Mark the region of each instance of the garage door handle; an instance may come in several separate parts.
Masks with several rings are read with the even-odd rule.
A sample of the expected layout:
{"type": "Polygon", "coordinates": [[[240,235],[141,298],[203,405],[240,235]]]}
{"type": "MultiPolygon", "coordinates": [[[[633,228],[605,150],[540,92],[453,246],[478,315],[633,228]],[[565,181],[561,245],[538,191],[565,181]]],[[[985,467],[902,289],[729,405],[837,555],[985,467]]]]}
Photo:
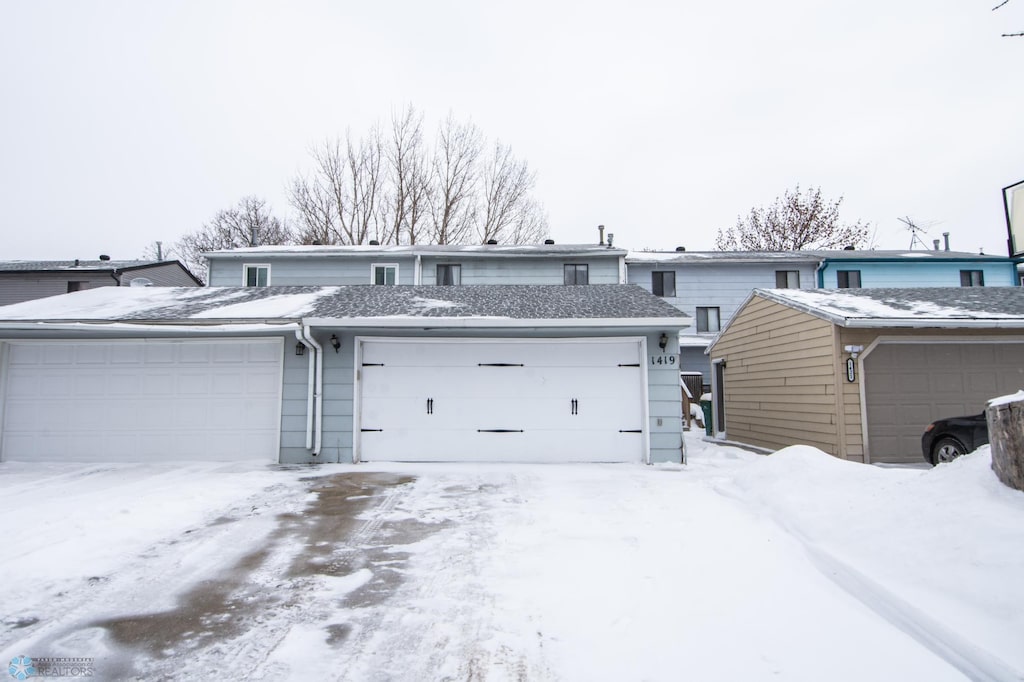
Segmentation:
{"type": "Polygon", "coordinates": [[[574,415],[578,415],[578,400],[576,399],[571,399],[571,414],[574,415]]]}
{"type": "Polygon", "coordinates": [[[428,416],[433,414],[433,399],[428,398],[426,402],[426,408],[428,416]]]}
{"type": "Polygon", "coordinates": [[[524,431],[520,429],[478,429],[477,432],[484,433],[523,433],[524,431]]]}

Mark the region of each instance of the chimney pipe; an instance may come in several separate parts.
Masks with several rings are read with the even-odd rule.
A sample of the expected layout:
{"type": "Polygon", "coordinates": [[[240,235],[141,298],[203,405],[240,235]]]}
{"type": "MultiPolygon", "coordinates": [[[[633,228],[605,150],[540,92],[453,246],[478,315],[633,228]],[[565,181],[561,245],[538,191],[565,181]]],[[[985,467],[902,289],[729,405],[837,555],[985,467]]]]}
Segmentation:
{"type": "Polygon", "coordinates": [[[605,225],[598,225],[599,237],[599,245],[604,245],[605,243],[604,237],[605,225]]]}
{"type": "Polygon", "coordinates": [[[156,241],[157,257],[158,262],[163,260],[162,243],[161,241],[156,241]]]}
{"type": "Polygon", "coordinates": [[[933,242],[933,246],[935,251],[939,251],[940,249],[940,240],[938,239],[934,239],[933,242]]]}
{"type": "Polygon", "coordinates": [[[949,241],[949,237],[950,233],[948,232],[943,232],[944,244],[944,248],[945,252],[950,250],[949,241]]]}

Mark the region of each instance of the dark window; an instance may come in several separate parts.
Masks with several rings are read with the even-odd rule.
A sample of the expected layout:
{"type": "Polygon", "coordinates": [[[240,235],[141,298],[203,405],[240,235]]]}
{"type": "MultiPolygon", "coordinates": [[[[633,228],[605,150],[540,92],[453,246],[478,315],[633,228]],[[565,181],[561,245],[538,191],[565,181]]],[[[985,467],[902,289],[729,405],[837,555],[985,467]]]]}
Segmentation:
{"type": "Polygon", "coordinates": [[[720,307],[699,307],[696,309],[697,317],[697,332],[716,332],[720,331],[720,307]]]}
{"type": "Polygon", "coordinates": [[[389,286],[397,284],[397,278],[398,266],[394,264],[383,264],[379,265],[375,264],[372,266],[373,278],[373,284],[378,285],[387,285],[389,286]]]}
{"type": "Polygon", "coordinates": [[[675,275],[675,271],[654,271],[652,274],[652,294],[663,297],[676,297],[675,275]]]}
{"type": "Polygon", "coordinates": [[[456,286],[461,284],[461,266],[458,264],[438,264],[436,271],[436,285],[456,286]]]}
{"type": "Polygon", "coordinates": [[[589,283],[588,268],[588,264],[564,264],[564,285],[586,285],[589,283]]]}
{"type": "Polygon", "coordinates": [[[861,272],[858,270],[837,270],[837,284],[838,288],[861,288],[861,272]]]}
{"type": "Polygon", "coordinates": [[[264,287],[269,285],[269,266],[263,265],[247,265],[245,268],[245,286],[252,287],[264,287]]]}
{"type": "Polygon", "coordinates": [[[76,292],[82,290],[84,282],[78,281],[69,281],[67,284],[67,293],[76,292]]]}
{"type": "Polygon", "coordinates": [[[787,270],[783,271],[776,271],[776,288],[789,288],[800,289],[800,284],[799,271],[791,270],[787,270]]]}
{"type": "Polygon", "coordinates": [[[983,270],[960,270],[960,282],[962,287],[975,287],[984,286],[983,270]]]}

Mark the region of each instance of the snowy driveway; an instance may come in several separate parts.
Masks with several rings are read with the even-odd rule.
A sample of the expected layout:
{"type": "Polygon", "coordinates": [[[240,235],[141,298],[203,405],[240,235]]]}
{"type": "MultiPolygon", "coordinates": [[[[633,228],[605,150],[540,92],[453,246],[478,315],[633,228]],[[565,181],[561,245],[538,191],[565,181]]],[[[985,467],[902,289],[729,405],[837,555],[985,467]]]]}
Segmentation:
{"type": "Polygon", "coordinates": [[[0,649],[6,661],[15,656],[92,658],[96,679],[172,679],[433,680],[720,680],[776,678],[790,680],[1024,679],[1024,595],[1019,578],[1024,556],[1024,495],[994,485],[980,453],[932,471],[883,470],[840,462],[806,449],[766,458],[693,440],[689,466],[409,465],[260,468],[244,465],[0,465],[0,508],[6,551],[0,561],[0,649]],[[959,505],[947,524],[936,527],[934,507],[944,500],[959,505]]]}

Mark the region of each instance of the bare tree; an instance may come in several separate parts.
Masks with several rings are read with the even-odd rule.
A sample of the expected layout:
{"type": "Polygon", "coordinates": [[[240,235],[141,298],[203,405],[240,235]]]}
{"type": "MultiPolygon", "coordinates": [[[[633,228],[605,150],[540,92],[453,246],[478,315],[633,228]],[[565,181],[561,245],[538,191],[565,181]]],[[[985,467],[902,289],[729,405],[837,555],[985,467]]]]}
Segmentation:
{"type": "Polygon", "coordinates": [[[435,244],[450,244],[464,242],[471,235],[476,216],[476,191],[478,183],[477,163],[483,147],[482,134],[473,123],[458,123],[450,113],[439,129],[433,164],[433,175],[434,189],[431,199],[432,218],[431,237],[435,244]]]}
{"type": "Polygon", "coordinates": [[[294,237],[288,225],[272,214],[265,200],[252,196],[248,196],[241,199],[234,207],[220,211],[197,231],[182,237],[174,246],[188,268],[202,280],[207,281],[208,269],[206,259],[201,255],[209,251],[266,245],[278,245],[294,243],[294,237]]]}
{"type": "Polygon", "coordinates": [[[529,194],[535,184],[535,173],[530,171],[526,162],[512,156],[511,148],[498,141],[484,168],[482,181],[484,191],[482,217],[476,228],[479,239],[483,244],[491,239],[521,243],[527,241],[538,241],[544,238],[547,232],[546,219],[538,204],[529,199],[529,194]]]}
{"type": "Polygon", "coordinates": [[[715,246],[720,250],[777,251],[809,249],[825,249],[863,246],[868,240],[870,226],[861,222],[842,224],[839,219],[839,209],[843,197],[833,201],[822,200],[820,188],[812,188],[803,193],[798,184],[792,191],[788,190],[768,208],[753,208],[746,218],[738,218],[735,227],[719,230],[715,246]]]}
{"type": "Polygon", "coordinates": [[[298,214],[300,243],[361,244],[372,238],[382,244],[463,243],[474,239],[521,243],[540,239],[547,234],[547,219],[540,204],[532,196],[536,175],[504,145],[495,143],[493,154],[484,156],[485,143],[482,133],[472,122],[459,122],[451,113],[440,125],[432,148],[424,139],[422,114],[410,106],[394,114],[385,133],[376,125],[368,136],[356,141],[349,132],[344,139],[324,142],[310,150],[316,167],[309,176],[295,178],[290,186],[290,202],[298,214]]]}
{"type": "Polygon", "coordinates": [[[387,163],[389,181],[384,204],[387,234],[382,235],[381,243],[393,243],[415,244],[423,239],[428,212],[429,174],[422,132],[423,115],[411,106],[407,106],[399,115],[392,115],[390,134],[384,153],[387,163]]]}
{"type": "Polygon", "coordinates": [[[290,189],[290,202],[299,214],[300,225],[298,239],[303,244],[361,244],[380,232],[382,177],[382,156],[380,132],[375,127],[368,137],[354,142],[350,134],[346,136],[344,148],[340,140],[326,141],[310,150],[317,168],[312,178],[300,177],[294,180],[290,189]]]}

